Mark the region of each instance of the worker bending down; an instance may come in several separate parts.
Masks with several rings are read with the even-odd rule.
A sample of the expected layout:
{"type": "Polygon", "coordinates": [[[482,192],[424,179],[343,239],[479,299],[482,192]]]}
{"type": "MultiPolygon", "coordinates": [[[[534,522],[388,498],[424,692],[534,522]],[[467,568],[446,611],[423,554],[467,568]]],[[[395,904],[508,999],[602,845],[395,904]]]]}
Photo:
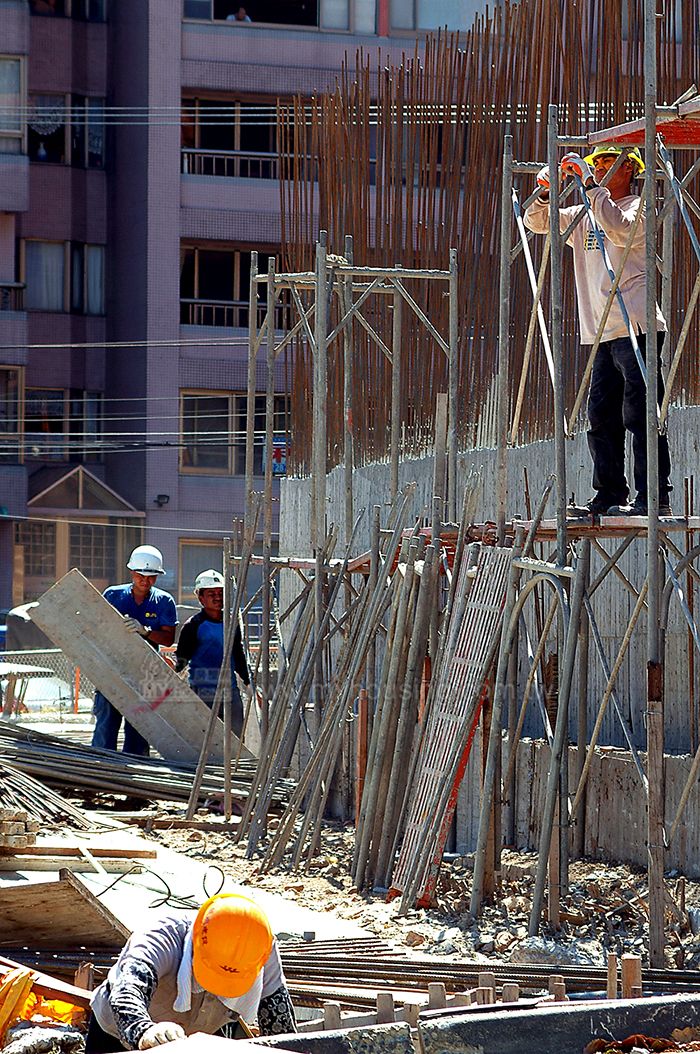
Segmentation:
{"type": "MultiPolygon", "coordinates": [[[[224,655],[223,610],[224,579],[221,573],[212,568],[199,573],[195,581],[193,591],[201,606],[201,610],[187,620],[182,627],[176,650],[176,668],[179,672],[187,666],[190,686],[210,708],[214,701],[219,674],[224,655]]],[[[243,726],[243,706],[235,675],[237,673],[248,691],[252,692],[250,675],[239,626],[236,625],[232,649],[230,673],[232,728],[236,735],[240,737],[243,726]]]]}
{"type": "MultiPolygon", "coordinates": [[[[560,163],[561,177],[574,176],[585,190],[598,233],[593,227],[589,214],[585,215],[567,239],[572,250],[581,344],[593,345],[605,308],[612,282],[596,233],[601,237],[611,268],[617,272],[625,255],[629,238],[632,243],[621,270],[620,290],[641,357],[645,359],[647,335],[646,326],[645,216],[640,196],[632,189],[633,179],[645,171],[640,151],[632,148],[609,178],[605,187],[600,185],[623,151],[617,146],[599,146],[585,159],[574,153],[567,154],[560,163]]],[[[588,400],[588,443],[593,462],[593,496],[582,507],[572,502],[568,508],[569,515],[648,515],[646,416],[646,385],[618,299],[613,300],[593,363],[588,400]],[[633,476],[636,496],[632,503],[625,468],[625,431],[631,432],[634,464],[633,476]]],[[[549,169],[545,166],[538,175],[539,196],[525,211],[525,224],[532,232],[543,234],[549,232],[549,169]]],[[[669,446],[665,433],[658,436],[659,515],[671,516],[670,497],[671,489],[669,446]]],[[[656,340],[658,355],[657,385],[659,402],[663,399],[664,389],[660,360],[667,323],[656,305],[656,331],[649,339],[656,340]]],[[[581,204],[559,209],[559,226],[562,234],[585,207],[581,204]]]]}
{"type": "Polygon", "coordinates": [[[178,915],[163,916],[148,930],[131,936],[105,980],[94,993],[91,1002],[91,1016],[86,1044],[86,1054],[108,1054],[124,1049],[146,1049],[199,1032],[213,1034],[240,1017],[247,1022],[257,1019],[262,1036],[297,1031],[292,1004],[283,974],[279,952],[266,915],[254,901],[243,894],[218,894],[202,904],[194,920],[178,915]]]}

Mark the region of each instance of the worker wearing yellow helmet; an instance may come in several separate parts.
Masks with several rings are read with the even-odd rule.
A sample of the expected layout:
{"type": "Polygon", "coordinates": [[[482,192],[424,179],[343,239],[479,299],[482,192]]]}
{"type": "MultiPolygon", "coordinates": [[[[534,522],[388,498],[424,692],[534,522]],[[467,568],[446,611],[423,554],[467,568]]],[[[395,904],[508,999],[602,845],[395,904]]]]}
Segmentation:
{"type": "MultiPolygon", "coordinates": [[[[584,209],[585,213],[571,232],[566,243],[572,248],[581,345],[593,346],[602,323],[602,335],[593,362],[588,401],[588,442],[593,464],[593,496],[582,506],[572,501],[566,512],[575,517],[647,515],[646,386],[631,336],[632,330],[641,358],[645,357],[647,340],[645,218],[641,199],[632,184],[645,168],[639,149],[610,145],[597,146],[584,158],[575,153],[566,154],[560,164],[561,177],[577,180],[579,193],[583,187],[590,210],[583,203],[559,209],[559,227],[563,233],[584,209]],[[631,432],[635,499],[630,502],[630,490],[625,470],[625,432],[631,432]],[[612,281],[609,269],[620,275],[619,288],[627,314],[627,321],[616,296],[608,306],[612,281]]],[[[536,177],[540,193],[525,211],[525,225],[537,234],[549,233],[549,167],[544,167],[536,177]]],[[[659,515],[670,516],[671,470],[667,435],[658,436],[659,515]]],[[[656,308],[656,337],[659,367],[657,375],[659,404],[663,398],[664,386],[661,371],[661,354],[667,324],[657,303],[656,308]]]]}
{"type": "Polygon", "coordinates": [[[165,915],[144,932],[132,934],[106,979],[93,994],[85,1054],[108,1054],[124,1049],[148,1049],[197,1032],[215,1034],[240,1017],[249,1023],[257,1018],[262,1036],[296,1031],[293,1008],[282,969],[278,948],[265,913],[253,899],[241,893],[215,895],[202,905],[193,919],[180,915],[165,915]]]}

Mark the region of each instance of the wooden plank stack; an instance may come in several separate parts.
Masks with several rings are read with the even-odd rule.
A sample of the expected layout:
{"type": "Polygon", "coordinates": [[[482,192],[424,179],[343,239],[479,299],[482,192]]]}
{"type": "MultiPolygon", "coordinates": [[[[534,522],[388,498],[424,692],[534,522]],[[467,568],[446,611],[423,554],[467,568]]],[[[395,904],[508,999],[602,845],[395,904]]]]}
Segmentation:
{"type": "Polygon", "coordinates": [[[35,845],[37,833],[41,826],[40,822],[30,818],[26,811],[10,808],[0,808],[0,851],[7,850],[14,852],[35,845]]]}

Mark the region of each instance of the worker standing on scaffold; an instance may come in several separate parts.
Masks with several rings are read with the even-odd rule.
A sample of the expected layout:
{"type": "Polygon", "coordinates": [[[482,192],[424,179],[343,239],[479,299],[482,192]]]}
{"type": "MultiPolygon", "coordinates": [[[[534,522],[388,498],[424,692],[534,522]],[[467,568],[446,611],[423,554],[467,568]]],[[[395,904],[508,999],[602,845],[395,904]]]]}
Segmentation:
{"type": "MultiPolygon", "coordinates": [[[[645,216],[641,214],[619,282],[620,295],[613,300],[593,364],[588,401],[588,442],[593,462],[593,497],[582,506],[571,503],[566,512],[572,516],[620,515],[647,516],[646,384],[639,361],[645,361],[646,335],[645,216]],[[629,504],[630,493],[625,472],[625,429],[632,434],[636,500],[629,504]],[[636,335],[636,352],[630,330],[636,335]]],[[[572,176],[584,191],[591,209],[584,204],[560,209],[560,232],[564,232],[583,209],[587,211],[567,239],[572,252],[582,345],[593,345],[612,284],[610,269],[617,273],[642,200],[632,189],[632,181],[644,171],[644,163],[637,147],[630,150],[603,188],[600,184],[623,150],[618,147],[596,147],[585,159],[575,153],[566,154],[559,167],[563,177],[572,176]]],[[[535,233],[546,234],[549,230],[549,167],[543,167],[537,177],[540,195],[525,211],[525,225],[535,233]]],[[[670,460],[667,435],[659,435],[659,515],[670,516],[670,460]]],[[[666,323],[657,303],[658,397],[662,401],[664,389],[660,366],[666,323]]]]}

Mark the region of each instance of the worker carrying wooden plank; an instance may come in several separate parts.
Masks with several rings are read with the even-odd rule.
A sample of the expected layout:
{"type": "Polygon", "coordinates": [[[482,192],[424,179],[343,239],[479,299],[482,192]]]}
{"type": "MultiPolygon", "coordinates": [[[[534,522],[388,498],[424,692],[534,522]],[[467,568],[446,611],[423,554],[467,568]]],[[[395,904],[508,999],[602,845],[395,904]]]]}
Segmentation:
{"type": "Polygon", "coordinates": [[[202,905],[193,920],[181,915],[165,915],[144,932],[132,934],[106,979],[93,994],[85,1054],[111,1054],[122,1049],[148,1049],[200,1031],[212,1035],[239,1018],[250,1021],[256,1018],[262,1036],[296,1031],[294,1012],[282,968],[280,954],[266,914],[251,898],[237,893],[214,895],[202,905]]]}
{"type": "MultiPolygon", "coordinates": [[[[201,610],[187,620],[181,629],[176,651],[176,668],[179,672],[187,667],[189,684],[193,691],[211,708],[214,702],[219,675],[224,653],[224,579],[221,573],[212,568],[199,573],[195,581],[193,591],[201,606],[201,610]]],[[[241,735],[243,724],[243,706],[235,674],[240,677],[248,692],[252,692],[250,673],[242,640],[240,626],[236,624],[231,657],[231,701],[232,729],[237,736],[241,735]]],[[[231,615],[238,620],[238,612],[231,615]]]]}
{"type": "MultiPolygon", "coordinates": [[[[170,594],[155,587],[158,576],[165,573],[161,551],[151,545],[140,545],[132,551],[127,566],[131,574],[131,583],[108,587],[102,596],[123,616],[127,628],[143,637],[156,651],[160,645],[169,646],[173,644],[178,619],[175,601],[170,594]]],[[[93,710],[96,721],[92,739],[92,746],[116,751],[118,734],[122,721],[122,715],[99,690],[95,692],[93,710]]],[[[123,752],[140,756],[149,756],[149,743],[129,722],[125,720],[123,752]]]]}

